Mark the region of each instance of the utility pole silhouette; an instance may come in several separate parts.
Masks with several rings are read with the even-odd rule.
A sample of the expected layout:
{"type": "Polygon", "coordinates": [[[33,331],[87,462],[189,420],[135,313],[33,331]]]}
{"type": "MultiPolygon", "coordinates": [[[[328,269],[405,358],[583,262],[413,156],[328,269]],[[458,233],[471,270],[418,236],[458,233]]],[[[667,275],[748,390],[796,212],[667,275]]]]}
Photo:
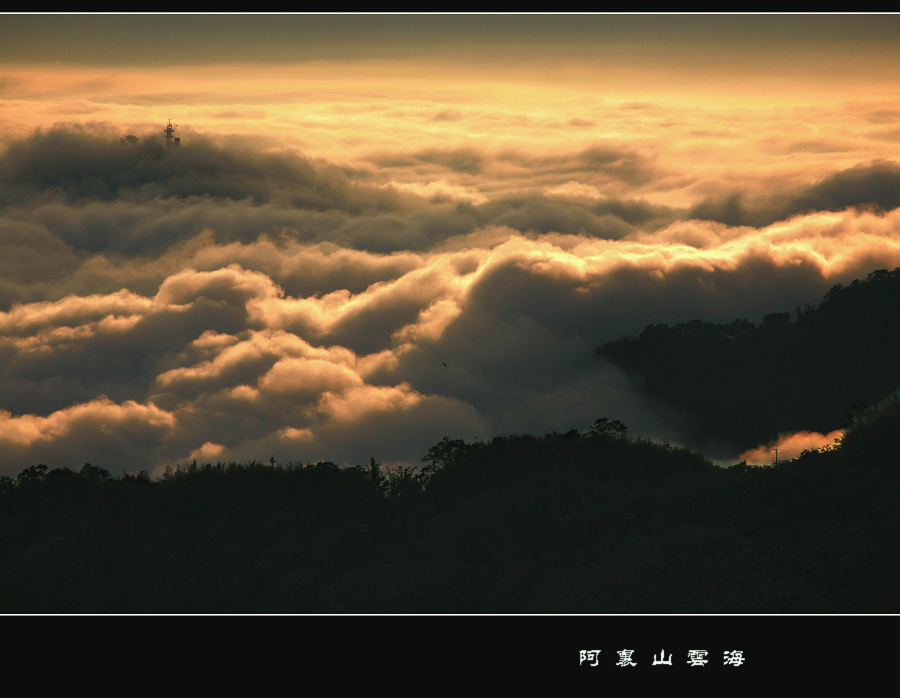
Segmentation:
{"type": "Polygon", "coordinates": [[[370,457],[370,471],[371,479],[373,486],[377,487],[379,479],[379,465],[374,457],[370,457]]]}

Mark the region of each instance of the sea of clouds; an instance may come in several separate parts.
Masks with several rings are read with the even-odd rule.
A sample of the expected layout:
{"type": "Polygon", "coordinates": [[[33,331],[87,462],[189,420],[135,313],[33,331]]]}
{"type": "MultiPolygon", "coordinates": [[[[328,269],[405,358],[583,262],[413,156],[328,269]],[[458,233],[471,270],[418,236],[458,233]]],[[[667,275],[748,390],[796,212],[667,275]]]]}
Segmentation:
{"type": "Polygon", "coordinates": [[[371,455],[384,463],[415,463],[443,436],[471,441],[508,433],[584,430],[599,416],[622,420],[633,434],[684,444],[686,416],[649,397],[639,380],[595,356],[595,347],[653,323],[750,318],[816,302],[832,285],[900,264],[900,164],[876,159],[833,172],[810,185],[785,186],[775,194],[720,193],[681,209],[630,195],[658,175],[653,159],[620,145],[601,143],[548,157],[518,151],[449,147],[372,155],[367,167],[346,167],[300,154],[230,146],[198,135],[178,149],[166,149],[156,136],[128,143],[111,126],[58,125],[6,143],[0,154],[0,473],[13,475],[36,463],[77,468],[86,461],[113,471],[161,470],[189,460],[365,463],[371,455]],[[497,180],[517,184],[494,191],[497,180]]]}

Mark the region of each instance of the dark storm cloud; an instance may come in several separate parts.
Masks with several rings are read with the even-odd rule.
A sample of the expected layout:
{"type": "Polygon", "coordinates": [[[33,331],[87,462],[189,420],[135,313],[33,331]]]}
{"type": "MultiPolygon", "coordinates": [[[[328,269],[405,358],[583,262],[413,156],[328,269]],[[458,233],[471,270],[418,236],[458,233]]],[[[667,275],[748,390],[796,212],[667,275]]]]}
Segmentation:
{"type": "Polygon", "coordinates": [[[30,137],[12,143],[0,155],[0,206],[48,197],[58,197],[68,202],[103,201],[124,201],[140,203],[160,198],[205,196],[235,200],[247,199],[256,204],[268,203],[276,200],[292,207],[316,210],[338,210],[356,214],[372,211],[399,209],[399,198],[389,190],[356,185],[336,166],[312,162],[296,155],[243,152],[221,148],[200,136],[192,137],[190,148],[165,149],[159,135],[146,136],[136,144],[126,144],[105,128],[72,126],[39,130],[30,137]]]}
{"type": "Polygon", "coordinates": [[[552,177],[571,177],[582,175],[587,177],[588,181],[610,179],[633,185],[641,185],[651,181],[656,171],[653,160],[631,149],[615,144],[599,143],[575,152],[539,155],[518,150],[488,151],[470,147],[446,149],[435,148],[409,153],[376,153],[367,157],[368,161],[382,168],[410,168],[435,174],[445,170],[465,175],[501,176],[508,179],[521,180],[527,188],[552,177]]]}
{"type": "Polygon", "coordinates": [[[900,164],[887,161],[875,161],[867,164],[862,164],[827,177],[806,192],[800,193],[785,207],[785,211],[828,210],[839,210],[852,206],[874,206],[888,211],[900,206],[900,164]]]}
{"type": "Polygon", "coordinates": [[[618,239],[625,236],[632,230],[632,226],[610,213],[598,215],[581,205],[557,201],[533,200],[519,203],[508,202],[506,211],[492,218],[491,224],[504,225],[521,231],[556,232],[567,234],[576,234],[580,232],[591,236],[612,239],[618,239]]]}
{"type": "Polygon", "coordinates": [[[589,199],[572,200],[564,196],[533,194],[505,197],[478,205],[462,203],[444,212],[416,216],[423,231],[433,243],[448,237],[465,234],[480,228],[491,226],[504,226],[523,232],[579,234],[606,239],[620,239],[637,228],[653,230],[679,218],[683,213],[669,207],[650,204],[641,200],[589,199]]]}
{"type": "Polygon", "coordinates": [[[653,230],[684,216],[683,212],[667,206],[652,204],[639,200],[624,200],[608,199],[597,203],[589,207],[593,214],[599,216],[612,215],[633,226],[637,226],[647,230],[653,230]]]}
{"type": "Polygon", "coordinates": [[[506,225],[521,231],[583,232],[588,235],[614,239],[621,237],[638,225],[651,228],[675,219],[675,211],[641,202],[612,200],[572,202],[556,196],[533,195],[529,198],[513,197],[483,204],[457,203],[428,205],[423,201],[411,212],[377,212],[354,215],[342,210],[313,210],[276,201],[257,205],[251,200],[207,196],[159,199],[142,202],[119,201],[74,203],[43,199],[28,206],[0,210],[0,223],[15,229],[27,218],[27,225],[61,249],[69,247],[68,255],[77,257],[77,251],[128,254],[157,254],[197,236],[201,231],[209,229],[214,243],[251,242],[263,236],[276,239],[283,236],[308,243],[326,242],[356,249],[385,253],[407,250],[424,251],[444,241],[490,225],[506,225]]]}
{"type": "Polygon", "coordinates": [[[633,150],[616,145],[597,144],[577,152],[554,155],[538,155],[516,151],[504,151],[497,156],[498,164],[508,165],[542,174],[551,174],[570,176],[581,175],[598,175],[634,185],[645,184],[653,178],[655,170],[651,159],[633,150]]]}
{"type": "Polygon", "coordinates": [[[61,241],[59,237],[42,225],[29,221],[14,221],[0,217],[0,278],[3,282],[18,285],[50,281],[61,277],[75,270],[81,260],[61,241]]]}
{"type": "Polygon", "coordinates": [[[454,149],[430,149],[407,154],[387,153],[378,153],[368,156],[367,160],[381,168],[407,168],[425,165],[435,165],[438,169],[446,169],[456,172],[470,174],[480,174],[485,161],[485,155],[472,148],[456,148],[454,149]]]}
{"type": "Polygon", "coordinates": [[[756,227],[762,227],[798,214],[816,211],[838,211],[851,207],[866,207],[890,211],[900,206],[900,164],[889,161],[875,160],[829,175],[810,187],[767,198],[748,201],[741,193],[734,193],[726,197],[702,202],[691,209],[687,215],[692,218],[714,220],[734,226],[748,225],[756,227]]]}
{"type": "MultiPolygon", "coordinates": [[[[506,225],[519,230],[573,232],[616,239],[627,233],[631,226],[667,212],[636,202],[572,202],[546,196],[514,197],[481,205],[429,205],[420,197],[388,187],[357,181],[345,170],[288,153],[255,153],[218,146],[199,136],[191,136],[190,147],[164,149],[159,136],[144,136],[135,144],[127,144],[104,126],[59,127],[11,143],[0,155],[0,224],[6,219],[43,227],[39,235],[55,237],[75,253],[108,251],[131,255],[148,252],[157,254],[178,243],[194,238],[202,229],[212,229],[215,242],[248,241],[285,234],[307,242],[327,241],[350,247],[386,253],[403,249],[422,250],[442,241],[488,225],[506,225]]],[[[598,171],[631,180],[644,180],[647,164],[630,151],[596,147],[570,155],[539,158],[510,153],[492,157],[471,149],[433,150],[376,161],[382,167],[432,166],[471,175],[514,162],[524,179],[598,171]]]]}
{"type": "Polygon", "coordinates": [[[876,110],[866,114],[866,120],[871,123],[882,124],[900,121],[900,111],[894,110],[876,110]]]}
{"type": "Polygon", "coordinates": [[[144,298],[126,295],[117,309],[108,302],[111,297],[88,297],[88,301],[97,306],[91,316],[85,316],[73,308],[65,308],[65,300],[55,304],[59,309],[59,319],[49,318],[39,312],[41,306],[26,306],[32,319],[21,328],[4,328],[0,351],[4,359],[0,375],[0,408],[16,412],[46,415],[70,405],[89,400],[102,393],[118,401],[129,399],[146,399],[148,385],[167,364],[167,357],[174,355],[203,331],[238,332],[247,325],[242,309],[204,298],[185,308],[149,307],[144,298]],[[137,306],[128,311],[127,305],[137,306]]]}
{"type": "Polygon", "coordinates": [[[423,162],[436,164],[454,171],[469,174],[479,174],[483,166],[484,156],[473,149],[465,148],[442,150],[435,149],[418,152],[413,157],[423,162]]]}

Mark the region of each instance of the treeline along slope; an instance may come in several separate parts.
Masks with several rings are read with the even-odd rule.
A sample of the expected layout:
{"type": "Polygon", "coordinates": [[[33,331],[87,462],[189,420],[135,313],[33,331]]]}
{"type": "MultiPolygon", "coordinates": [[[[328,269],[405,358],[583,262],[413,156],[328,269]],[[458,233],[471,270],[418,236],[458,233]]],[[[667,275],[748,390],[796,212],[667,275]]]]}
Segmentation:
{"type": "Polygon", "coordinates": [[[597,348],[597,353],[632,373],[650,396],[668,403],[684,416],[692,445],[704,449],[714,442],[724,442],[736,453],[769,441],[781,433],[805,430],[827,433],[844,425],[848,408],[858,403],[873,405],[900,388],[900,267],[892,271],[877,270],[847,286],[835,285],[817,305],[766,315],[759,326],[744,318],[725,324],[695,320],[671,326],[664,324],[648,326],[638,337],[625,337],[597,348]]]}
{"type": "Polygon", "coordinates": [[[861,415],[837,449],[810,452],[776,467],[716,466],[694,451],[631,438],[619,421],[601,420],[585,433],[510,436],[471,444],[445,437],[424,456],[429,470],[341,468],[325,461],[314,465],[214,464],[184,466],[155,482],[146,476],[111,477],[107,471],[86,464],[80,471],[33,466],[0,483],[0,612],[46,613],[759,613],[898,612],[900,599],[895,582],[900,556],[900,487],[897,434],[900,401],[861,415]]]}

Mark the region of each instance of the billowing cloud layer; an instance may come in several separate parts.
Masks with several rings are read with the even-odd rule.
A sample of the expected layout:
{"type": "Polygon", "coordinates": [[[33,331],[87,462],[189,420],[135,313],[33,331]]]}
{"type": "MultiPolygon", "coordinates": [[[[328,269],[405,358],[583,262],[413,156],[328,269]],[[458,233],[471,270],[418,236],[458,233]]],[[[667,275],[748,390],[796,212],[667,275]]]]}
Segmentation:
{"type": "MultiPolygon", "coordinates": [[[[890,160],[867,159],[809,181],[787,172],[779,189],[755,176],[723,186],[699,183],[697,172],[675,173],[655,150],[602,139],[549,153],[511,145],[379,148],[342,165],[285,150],[239,147],[212,137],[185,138],[180,149],[165,149],[152,133],[129,143],[113,126],[83,125],[41,129],[0,149],[0,473],[13,474],[38,462],[75,468],[86,460],[111,470],[156,470],[190,459],[365,462],[371,455],[383,461],[415,463],[442,436],[472,440],[510,432],[584,429],[602,415],[625,421],[631,433],[682,443],[686,416],[645,398],[634,378],[595,357],[594,347],[652,323],[751,318],[817,301],[832,285],[900,264],[900,201],[896,196],[900,165],[890,160]],[[651,197],[667,187],[693,193],[682,206],[651,197]]],[[[430,119],[443,125],[467,118],[462,108],[430,119]]],[[[632,105],[635,113],[653,113],[652,105],[632,105]]],[[[570,128],[590,128],[584,118],[570,128]]]]}

